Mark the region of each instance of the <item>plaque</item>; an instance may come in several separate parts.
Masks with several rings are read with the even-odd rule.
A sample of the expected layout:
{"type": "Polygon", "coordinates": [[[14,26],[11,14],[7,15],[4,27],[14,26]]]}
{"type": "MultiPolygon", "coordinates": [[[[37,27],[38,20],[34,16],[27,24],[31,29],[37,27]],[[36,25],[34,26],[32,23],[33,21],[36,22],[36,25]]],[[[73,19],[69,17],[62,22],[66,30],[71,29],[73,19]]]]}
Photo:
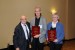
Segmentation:
{"type": "Polygon", "coordinates": [[[32,26],[32,34],[33,38],[35,35],[39,35],[40,33],[40,27],[38,26],[32,26]]]}
{"type": "Polygon", "coordinates": [[[54,41],[56,38],[56,30],[48,30],[48,41],[54,41]]]}

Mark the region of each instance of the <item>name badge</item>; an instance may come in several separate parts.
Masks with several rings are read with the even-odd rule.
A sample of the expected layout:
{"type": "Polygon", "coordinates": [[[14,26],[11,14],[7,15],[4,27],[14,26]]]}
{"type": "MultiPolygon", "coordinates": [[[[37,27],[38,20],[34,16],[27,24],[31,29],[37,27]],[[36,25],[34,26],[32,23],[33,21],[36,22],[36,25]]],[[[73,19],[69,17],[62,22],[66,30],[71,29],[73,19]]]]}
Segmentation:
{"type": "Polygon", "coordinates": [[[42,25],[40,25],[39,26],[42,30],[42,25]]]}

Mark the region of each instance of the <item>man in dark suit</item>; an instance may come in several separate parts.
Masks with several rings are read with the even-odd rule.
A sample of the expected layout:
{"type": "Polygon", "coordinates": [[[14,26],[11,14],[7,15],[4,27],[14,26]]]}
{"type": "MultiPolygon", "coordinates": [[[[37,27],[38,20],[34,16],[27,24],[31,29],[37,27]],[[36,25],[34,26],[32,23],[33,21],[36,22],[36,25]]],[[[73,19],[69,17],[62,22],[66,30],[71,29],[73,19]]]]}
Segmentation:
{"type": "Polygon", "coordinates": [[[20,22],[16,27],[14,31],[13,42],[14,45],[16,50],[28,50],[29,48],[29,44],[31,40],[30,41],[31,36],[30,31],[30,24],[31,23],[27,22],[27,20],[26,16],[22,16],[21,15],[20,22]]]}

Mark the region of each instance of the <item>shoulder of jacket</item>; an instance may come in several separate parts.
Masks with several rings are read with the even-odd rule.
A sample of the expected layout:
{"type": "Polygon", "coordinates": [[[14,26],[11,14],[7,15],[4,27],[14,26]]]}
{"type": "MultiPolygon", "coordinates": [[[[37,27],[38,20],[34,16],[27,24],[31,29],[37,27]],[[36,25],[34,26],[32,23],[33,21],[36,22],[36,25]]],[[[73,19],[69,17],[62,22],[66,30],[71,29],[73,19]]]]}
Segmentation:
{"type": "Polygon", "coordinates": [[[20,27],[21,23],[17,24],[19,25],[16,25],[15,29],[18,29],[20,27]]]}
{"type": "Polygon", "coordinates": [[[45,20],[46,22],[46,18],[42,16],[42,18],[41,16],[42,20],[45,20]]]}
{"type": "Polygon", "coordinates": [[[61,26],[62,26],[64,25],[60,22],[57,23],[61,26]]]}
{"type": "Polygon", "coordinates": [[[53,23],[51,22],[50,22],[46,25],[51,25],[53,23]]]}

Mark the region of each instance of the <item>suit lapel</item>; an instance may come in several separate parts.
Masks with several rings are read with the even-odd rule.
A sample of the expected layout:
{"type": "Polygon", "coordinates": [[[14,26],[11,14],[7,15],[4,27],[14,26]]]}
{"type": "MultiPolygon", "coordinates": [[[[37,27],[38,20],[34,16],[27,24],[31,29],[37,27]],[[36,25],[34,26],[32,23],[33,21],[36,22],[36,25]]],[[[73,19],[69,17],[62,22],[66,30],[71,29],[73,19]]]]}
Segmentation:
{"type": "Polygon", "coordinates": [[[21,23],[19,24],[20,28],[20,32],[22,36],[23,34],[23,37],[25,37],[24,34],[25,35],[24,31],[21,25],[21,23]]]}
{"type": "Polygon", "coordinates": [[[35,26],[35,18],[34,16],[33,22],[33,26],[35,26]]]}
{"type": "MultiPolygon", "coordinates": [[[[33,21],[33,26],[35,26],[35,16],[33,20],[32,23],[33,21]]],[[[42,17],[40,17],[39,26],[42,22],[42,17]]]]}
{"type": "Polygon", "coordinates": [[[49,26],[49,29],[47,30],[50,30],[52,26],[52,21],[49,26]]]}

